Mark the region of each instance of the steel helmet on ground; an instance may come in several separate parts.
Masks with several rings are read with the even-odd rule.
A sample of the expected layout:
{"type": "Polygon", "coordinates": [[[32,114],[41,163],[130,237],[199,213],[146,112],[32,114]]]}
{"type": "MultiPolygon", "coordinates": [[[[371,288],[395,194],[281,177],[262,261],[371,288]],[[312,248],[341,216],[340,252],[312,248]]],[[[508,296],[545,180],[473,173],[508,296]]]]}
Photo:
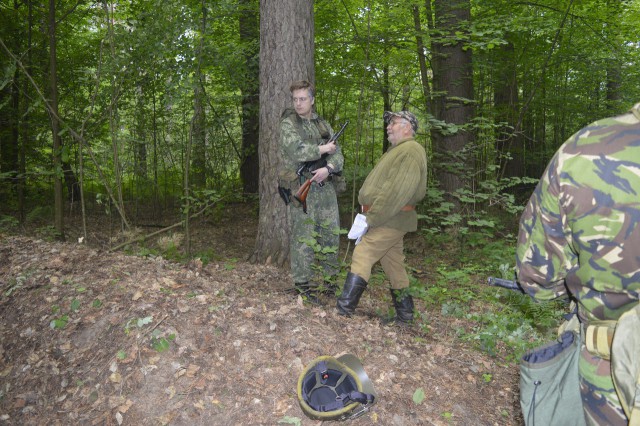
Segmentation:
{"type": "Polygon", "coordinates": [[[301,408],[308,417],[318,420],[345,420],[358,417],[366,412],[375,403],[376,397],[375,391],[358,358],[350,354],[346,354],[337,358],[330,356],[321,356],[313,360],[302,372],[298,381],[298,397],[301,408]]]}

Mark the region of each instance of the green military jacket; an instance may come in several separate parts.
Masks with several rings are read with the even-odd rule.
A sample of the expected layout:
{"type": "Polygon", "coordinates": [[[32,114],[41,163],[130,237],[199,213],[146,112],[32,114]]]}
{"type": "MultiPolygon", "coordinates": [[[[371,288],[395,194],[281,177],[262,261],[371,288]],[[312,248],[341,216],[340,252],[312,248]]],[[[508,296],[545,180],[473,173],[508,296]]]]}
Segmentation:
{"type": "MultiPolygon", "coordinates": [[[[303,162],[318,160],[321,156],[319,146],[333,135],[333,131],[328,123],[314,112],[310,120],[302,118],[291,109],[287,109],[283,112],[280,124],[280,155],[283,163],[279,174],[282,186],[290,187],[290,184],[298,180],[296,171],[303,162]]],[[[339,144],[335,153],[327,156],[327,163],[332,165],[335,172],[343,171],[344,159],[339,144]]]]}
{"type": "Polygon", "coordinates": [[[578,300],[580,317],[583,321],[600,320],[614,320],[637,303],[640,290],[640,103],[626,114],[597,121],[577,132],[562,145],[551,160],[521,217],[516,258],[517,278],[524,290],[537,299],[544,300],[568,297],[567,290],[578,300]]]}
{"type": "Polygon", "coordinates": [[[417,231],[417,214],[415,210],[405,211],[400,210],[407,205],[414,206],[423,199],[426,193],[427,181],[427,161],[425,149],[412,138],[410,138],[391,146],[368,175],[359,192],[358,200],[361,205],[370,206],[367,215],[367,224],[371,227],[386,227],[408,232],[417,231]]]}

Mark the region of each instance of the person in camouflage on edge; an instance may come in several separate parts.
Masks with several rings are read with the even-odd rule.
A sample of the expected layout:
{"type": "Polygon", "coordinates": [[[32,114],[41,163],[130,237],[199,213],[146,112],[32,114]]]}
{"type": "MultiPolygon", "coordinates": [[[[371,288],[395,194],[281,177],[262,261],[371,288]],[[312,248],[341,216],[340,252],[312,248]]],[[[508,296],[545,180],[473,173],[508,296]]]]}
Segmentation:
{"type": "Polygon", "coordinates": [[[626,311],[637,306],[640,283],[640,104],[636,104],[628,113],[600,120],[580,130],[562,145],[551,160],[521,217],[516,260],[517,279],[524,291],[537,300],[546,300],[573,297],[577,303],[583,343],[579,363],[580,383],[585,419],[589,425],[627,425],[627,419],[622,409],[612,380],[610,361],[590,351],[584,343],[588,325],[610,320],[614,323],[626,311]]]}
{"type": "MultiPolygon", "coordinates": [[[[307,81],[296,81],[291,84],[290,88],[294,110],[288,109],[283,112],[280,124],[280,150],[283,167],[279,174],[279,183],[282,187],[290,189],[292,194],[296,193],[303,180],[311,178],[313,182],[306,200],[307,214],[303,212],[302,205],[292,198],[289,209],[290,229],[290,264],[295,290],[311,302],[318,303],[317,292],[320,283],[314,281],[314,267],[318,259],[325,277],[335,276],[338,271],[339,213],[335,186],[330,182],[333,174],[343,170],[344,160],[340,147],[334,142],[324,144],[334,134],[330,125],[313,111],[315,91],[313,85],[307,81]],[[320,159],[323,154],[327,154],[327,165],[301,178],[295,173],[302,163],[320,159]],[[315,240],[323,252],[316,256],[312,240],[315,240]]],[[[325,285],[330,286],[330,278],[325,285]]]]}

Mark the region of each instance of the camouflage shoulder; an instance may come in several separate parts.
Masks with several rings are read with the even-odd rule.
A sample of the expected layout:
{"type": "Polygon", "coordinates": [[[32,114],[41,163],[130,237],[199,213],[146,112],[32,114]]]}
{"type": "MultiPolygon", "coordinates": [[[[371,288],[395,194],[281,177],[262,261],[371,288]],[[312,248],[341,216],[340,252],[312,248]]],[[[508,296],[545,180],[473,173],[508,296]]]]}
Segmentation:
{"type": "Polygon", "coordinates": [[[280,117],[281,121],[288,118],[294,119],[296,114],[295,109],[291,108],[287,108],[285,109],[284,109],[280,117]]]}

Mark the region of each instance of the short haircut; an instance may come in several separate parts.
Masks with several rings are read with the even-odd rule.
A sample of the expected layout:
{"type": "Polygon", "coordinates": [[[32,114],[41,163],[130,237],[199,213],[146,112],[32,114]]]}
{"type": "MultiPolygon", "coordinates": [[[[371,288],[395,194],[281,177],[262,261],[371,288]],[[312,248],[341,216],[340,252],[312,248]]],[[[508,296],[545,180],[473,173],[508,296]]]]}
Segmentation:
{"type": "Polygon", "coordinates": [[[291,84],[290,89],[292,93],[297,90],[303,89],[307,90],[311,97],[315,97],[315,90],[314,85],[310,82],[306,80],[298,80],[300,81],[295,81],[291,84]]]}

